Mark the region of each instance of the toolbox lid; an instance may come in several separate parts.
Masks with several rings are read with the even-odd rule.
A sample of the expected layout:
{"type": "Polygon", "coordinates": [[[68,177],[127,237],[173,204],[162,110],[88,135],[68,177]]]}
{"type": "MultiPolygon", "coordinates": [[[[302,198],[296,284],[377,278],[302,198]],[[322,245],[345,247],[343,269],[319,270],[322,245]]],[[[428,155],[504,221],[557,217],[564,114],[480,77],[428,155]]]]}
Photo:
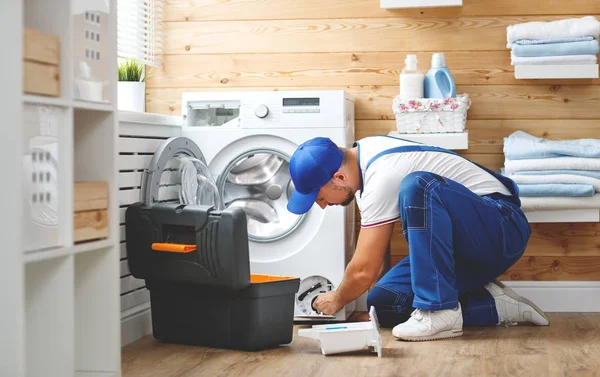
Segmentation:
{"type": "Polygon", "coordinates": [[[174,203],[159,203],[149,206],[142,203],[134,203],[126,210],[126,234],[128,258],[131,273],[134,277],[159,282],[183,283],[227,288],[236,290],[248,287],[251,282],[246,216],[242,209],[232,208],[217,212],[212,206],[186,205],[174,203]]]}

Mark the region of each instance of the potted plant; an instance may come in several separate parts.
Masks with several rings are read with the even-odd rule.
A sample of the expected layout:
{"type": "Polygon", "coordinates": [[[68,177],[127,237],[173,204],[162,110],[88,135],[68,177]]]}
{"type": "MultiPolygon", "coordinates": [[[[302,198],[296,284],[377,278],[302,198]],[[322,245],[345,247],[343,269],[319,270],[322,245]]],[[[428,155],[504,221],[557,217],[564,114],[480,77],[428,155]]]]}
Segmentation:
{"type": "Polygon", "coordinates": [[[118,71],[119,76],[118,89],[118,109],[122,111],[145,112],[145,83],[146,75],[144,72],[144,65],[138,62],[134,59],[129,59],[119,63],[118,71]]]}

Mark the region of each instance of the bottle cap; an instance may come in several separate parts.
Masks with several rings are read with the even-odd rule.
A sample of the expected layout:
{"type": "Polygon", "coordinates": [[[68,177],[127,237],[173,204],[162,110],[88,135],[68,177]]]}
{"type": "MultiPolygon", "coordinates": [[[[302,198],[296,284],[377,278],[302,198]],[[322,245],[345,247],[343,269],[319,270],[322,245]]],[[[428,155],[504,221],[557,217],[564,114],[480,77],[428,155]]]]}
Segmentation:
{"type": "Polygon", "coordinates": [[[439,68],[446,67],[445,57],[443,53],[434,53],[432,56],[432,62],[431,64],[432,68],[439,68]]]}
{"type": "Polygon", "coordinates": [[[412,71],[417,70],[417,66],[418,62],[417,56],[413,54],[409,54],[411,55],[407,55],[405,62],[407,69],[412,71]]]}

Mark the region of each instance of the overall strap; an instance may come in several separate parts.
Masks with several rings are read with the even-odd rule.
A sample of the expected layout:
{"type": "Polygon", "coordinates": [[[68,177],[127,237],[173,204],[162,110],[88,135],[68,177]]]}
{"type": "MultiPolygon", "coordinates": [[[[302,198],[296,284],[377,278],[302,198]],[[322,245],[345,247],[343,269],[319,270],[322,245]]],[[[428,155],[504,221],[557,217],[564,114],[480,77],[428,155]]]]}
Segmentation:
{"type": "Polygon", "coordinates": [[[365,169],[365,172],[372,163],[380,157],[389,154],[394,153],[398,153],[420,151],[434,151],[452,154],[459,156],[461,156],[456,153],[439,147],[420,145],[409,145],[405,146],[401,146],[388,149],[378,153],[369,160],[365,169]]]}

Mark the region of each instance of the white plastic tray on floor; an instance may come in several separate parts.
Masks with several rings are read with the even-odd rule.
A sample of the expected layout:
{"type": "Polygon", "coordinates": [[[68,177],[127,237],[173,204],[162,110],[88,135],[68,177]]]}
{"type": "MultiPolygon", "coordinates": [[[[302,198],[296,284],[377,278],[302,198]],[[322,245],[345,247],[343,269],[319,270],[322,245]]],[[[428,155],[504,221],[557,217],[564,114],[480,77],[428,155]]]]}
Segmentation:
{"type": "Polygon", "coordinates": [[[298,335],[304,337],[319,340],[322,354],[326,355],[363,350],[368,347],[372,347],[372,352],[377,353],[378,358],[382,356],[382,345],[379,325],[376,313],[373,306],[369,312],[370,318],[369,322],[344,323],[324,325],[315,325],[311,328],[301,329],[298,330],[298,335]]]}
{"type": "Polygon", "coordinates": [[[577,64],[575,65],[518,65],[514,66],[515,78],[518,79],[588,79],[599,78],[599,64],[577,64]]]}
{"type": "Polygon", "coordinates": [[[396,131],[389,132],[387,136],[393,136],[408,140],[422,143],[447,149],[452,150],[464,150],[468,149],[468,129],[463,132],[450,133],[399,133],[396,131]]]}
{"type": "Polygon", "coordinates": [[[546,210],[524,211],[525,215],[530,223],[553,223],[586,222],[600,222],[600,209],[573,209],[571,210],[546,210]]]}
{"type": "Polygon", "coordinates": [[[410,8],[442,7],[462,6],[463,2],[462,0],[380,0],[380,7],[389,9],[410,8]]]}

